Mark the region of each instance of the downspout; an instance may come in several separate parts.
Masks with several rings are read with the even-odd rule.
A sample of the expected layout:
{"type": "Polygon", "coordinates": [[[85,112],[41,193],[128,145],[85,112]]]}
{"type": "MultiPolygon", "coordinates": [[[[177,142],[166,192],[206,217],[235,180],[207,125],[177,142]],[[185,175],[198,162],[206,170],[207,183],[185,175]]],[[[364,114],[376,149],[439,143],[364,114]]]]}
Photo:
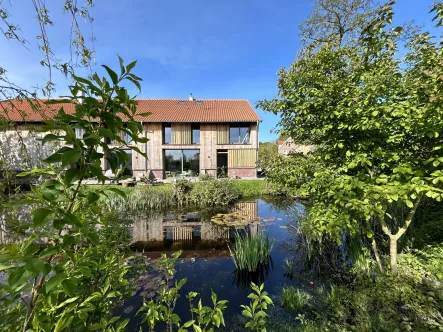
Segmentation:
{"type": "Polygon", "coordinates": [[[257,143],[256,150],[256,177],[257,175],[258,164],[257,166],[258,159],[259,143],[259,122],[261,121],[257,121],[256,139],[256,145],[257,143]]]}

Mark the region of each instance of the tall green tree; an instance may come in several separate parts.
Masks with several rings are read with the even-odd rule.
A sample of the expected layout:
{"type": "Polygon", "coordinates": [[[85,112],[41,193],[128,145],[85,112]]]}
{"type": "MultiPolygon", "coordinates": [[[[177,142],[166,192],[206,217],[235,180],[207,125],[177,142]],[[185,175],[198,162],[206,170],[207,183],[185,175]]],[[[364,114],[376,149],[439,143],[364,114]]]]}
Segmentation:
{"type": "MultiPolygon", "coordinates": [[[[424,196],[438,200],[442,200],[443,162],[443,100],[442,96],[443,82],[443,63],[442,44],[435,41],[429,33],[416,34],[406,46],[407,53],[403,59],[398,57],[402,28],[388,28],[392,21],[393,13],[392,3],[383,7],[375,18],[363,32],[357,43],[339,48],[326,45],[310,56],[301,56],[288,68],[280,71],[278,98],[258,103],[262,108],[281,116],[280,125],[286,133],[299,143],[317,146],[313,154],[315,166],[292,168],[290,161],[275,168],[274,180],[280,181],[300,195],[310,195],[313,205],[309,213],[309,223],[312,234],[319,235],[326,232],[335,236],[339,242],[344,231],[355,234],[363,231],[373,242],[373,248],[377,257],[377,244],[374,238],[374,230],[380,227],[389,241],[391,272],[397,274],[397,243],[413,221],[414,215],[424,196]],[[389,207],[393,204],[408,207],[408,212],[402,220],[389,214],[389,207]]],[[[434,4],[438,20],[443,16],[442,5],[434,4]]]]}
{"type": "Polygon", "coordinates": [[[306,45],[320,47],[326,44],[333,44],[339,47],[355,42],[359,37],[363,29],[370,21],[374,16],[379,6],[375,1],[371,0],[314,0],[314,6],[312,11],[309,16],[299,27],[302,40],[306,45]]]}
{"type": "Polygon", "coordinates": [[[278,152],[278,146],[276,142],[260,142],[259,145],[258,155],[258,159],[261,165],[265,165],[270,162],[273,158],[277,156],[278,152]]]}

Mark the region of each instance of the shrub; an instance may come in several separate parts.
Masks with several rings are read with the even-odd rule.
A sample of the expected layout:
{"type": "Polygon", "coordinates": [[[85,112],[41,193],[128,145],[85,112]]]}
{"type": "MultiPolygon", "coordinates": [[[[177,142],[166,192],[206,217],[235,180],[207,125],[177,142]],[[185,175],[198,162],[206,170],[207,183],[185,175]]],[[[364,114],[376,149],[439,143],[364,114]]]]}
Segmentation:
{"type": "Polygon", "coordinates": [[[260,266],[269,262],[269,258],[275,241],[270,241],[268,236],[264,232],[260,232],[256,235],[248,235],[242,236],[237,232],[235,238],[235,243],[232,249],[229,247],[232,259],[235,265],[238,270],[247,270],[251,272],[257,271],[260,266]]]}
{"type": "Polygon", "coordinates": [[[395,277],[391,275],[378,275],[370,277],[364,274],[357,274],[351,283],[347,283],[332,285],[328,293],[324,297],[320,294],[308,313],[303,314],[302,331],[311,331],[314,326],[319,330],[342,331],[360,330],[371,331],[435,331],[443,329],[443,291],[442,272],[443,250],[441,245],[436,247],[428,247],[424,250],[401,255],[399,259],[399,275],[395,277]]]}
{"type": "Polygon", "coordinates": [[[199,177],[199,181],[206,181],[214,179],[214,177],[206,173],[202,173],[204,174],[200,174],[199,177]]]}
{"type": "Polygon", "coordinates": [[[180,206],[181,205],[182,205],[189,202],[190,200],[190,193],[192,189],[192,183],[185,179],[182,179],[178,181],[179,182],[173,184],[174,197],[180,206]]]}
{"type": "Polygon", "coordinates": [[[301,312],[306,310],[310,305],[310,300],[312,297],[311,295],[304,291],[294,287],[285,287],[282,294],[281,299],[281,303],[283,307],[292,312],[301,312]]]}
{"type": "Polygon", "coordinates": [[[240,195],[239,191],[234,187],[233,181],[229,180],[217,180],[213,179],[209,180],[195,183],[190,193],[190,198],[191,202],[197,205],[214,206],[225,206],[229,205],[233,203],[239,199],[240,195]]]}

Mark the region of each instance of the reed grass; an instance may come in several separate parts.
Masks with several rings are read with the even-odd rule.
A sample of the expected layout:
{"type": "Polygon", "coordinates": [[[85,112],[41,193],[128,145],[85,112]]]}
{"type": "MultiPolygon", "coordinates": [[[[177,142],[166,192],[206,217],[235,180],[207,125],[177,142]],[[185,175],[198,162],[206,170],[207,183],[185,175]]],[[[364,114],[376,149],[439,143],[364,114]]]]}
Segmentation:
{"type": "Polygon", "coordinates": [[[237,232],[235,236],[235,242],[233,248],[229,247],[230,254],[235,265],[238,270],[246,270],[250,272],[256,272],[262,264],[267,264],[275,241],[271,241],[266,233],[260,232],[255,235],[248,235],[242,236],[237,232]]]}
{"type": "Polygon", "coordinates": [[[299,313],[303,311],[309,307],[310,301],[312,296],[306,292],[297,288],[291,286],[283,288],[283,292],[281,298],[281,302],[283,307],[292,312],[299,312],[299,313]]]}
{"type": "Polygon", "coordinates": [[[166,209],[177,206],[177,201],[175,200],[173,190],[171,186],[148,186],[144,187],[129,188],[131,190],[124,190],[128,198],[126,199],[112,192],[108,193],[108,198],[106,198],[106,204],[112,209],[119,211],[137,211],[166,209]]]}

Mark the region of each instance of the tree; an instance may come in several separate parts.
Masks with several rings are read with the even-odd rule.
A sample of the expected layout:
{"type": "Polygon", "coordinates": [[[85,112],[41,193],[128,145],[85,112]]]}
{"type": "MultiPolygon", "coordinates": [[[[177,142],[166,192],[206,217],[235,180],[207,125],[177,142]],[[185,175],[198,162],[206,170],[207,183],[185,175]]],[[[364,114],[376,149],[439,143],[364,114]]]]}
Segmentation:
{"type": "Polygon", "coordinates": [[[299,27],[302,40],[305,44],[310,44],[311,46],[320,47],[326,44],[334,44],[339,47],[355,42],[363,29],[374,16],[378,6],[376,2],[372,0],[314,0],[314,8],[309,16],[299,27]]]}
{"type": "MultiPolygon", "coordinates": [[[[115,309],[121,299],[130,294],[131,288],[128,278],[132,258],[119,253],[121,243],[109,243],[109,238],[115,230],[121,228],[118,222],[112,223],[113,215],[103,208],[100,197],[106,195],[106,189],[95,191],[86,190],[82,182],[88,178],[95,177],[101,182],[109,181],[101,168],[101,160],[106,154],[115,153],[126,166],[128,159],[125,148],[134,150],[146,157],[135,145],[129,144],[119,135],[122,131],[137,143],[144,143],[148,140],[140,135],[142,128],[140,122],[136,121],[137,101],[129,96],[124,84],[128,82],[140,87],[139,78],[131,72],[136,63],[132,62],[126,66],[120,58],[120,75],[104,65],[109,78],[93,75],[91,80],[74,76],[75,84],[70,86],[71,96],[64,99],[50,99],[44,103],[58,108],[55,118],[47,121],[41,130],[48,132],[41,142],[60,142],[63,146],[43,161],[44,166],[22,174],[22,176],[40,176],[45,180],[38,186],[31,186],[32,191],[25,194],[25,198],[7,203],[6,207],[27,206],[31,208],[32,222],[24,239],[20,242],[7,245],[2,248],[0,256],[0,270],[6,272],[6,282],[0,286],[0,314],[3,328],[9,331],[47,331],[68,329],[72,331],[97,330],[95,329],[121,331],[129,320],[119,322],[119,317],[114,317],[115,309]],[[67,115],[62,106],[67,103],[75,104],[75,112],[67,115]],[[82,138],[76,138],[74,127],[85,130],[82,138]],[[111,141],[117,142],[118,146],[107,145],[111,141]],[[122,117],[127,121],[124,128],[122,117]],[[46,238],[46,245],[40,242],[46,238]]],[[[110,163],[114,175],[119,172],[117,163],[111,158],[110,163]]],[[[114,188],[108,189],[125,197],[124,193],[114,188]]],[[[122,240],[122,233],[114,236],[122,240]]]]}
{"type": "MultiPolygon", "coordinates": [[[[258,103],[262,108],[281,116],[280,125],[286,133],[299,143],[317,146],[313,154],[314,167],[291,169],[276,166],[275,181],[280,181],[300,195],[310,195],[313,205],[309,212],[309,224],[313,235],[327,233],[335,236],[339,242],[344,231],[354,234],[364,232],[372,241],[375,256],[378,257],[377,244],[374,235],[376,229],[380,227],[389,240],[391,272],[397,274],[397,243],[413,221],[414,215],[424,196],[437,200],[442,200],[443,162],[443,110],[442,106],[443,58],[442,45],[434,41],[428,33],[416,34],[406,46],[407,53],[403,60],[398,58],[399,38],[403,28],[387,28],[392,21],[393,13],[391,4],[383,7],[355,44],[338,48],[325,44],[317,53],[299,57],[289,69],[280,71],[278,98],[258,103]],[[389,214],[389,207],[394,204],[408,207],[408,212],[402,221],[389,214]]],[[[435,9],[440,26],[443,13],[441,5],[435,5],[435,9]]]]}
{"type": "Polygon", "coordinates": [[[278,155],[278,145],[274,142],[260,142],[259,144],[258,159],[261,165],[265,165],[276,156],[278,155]]]}

